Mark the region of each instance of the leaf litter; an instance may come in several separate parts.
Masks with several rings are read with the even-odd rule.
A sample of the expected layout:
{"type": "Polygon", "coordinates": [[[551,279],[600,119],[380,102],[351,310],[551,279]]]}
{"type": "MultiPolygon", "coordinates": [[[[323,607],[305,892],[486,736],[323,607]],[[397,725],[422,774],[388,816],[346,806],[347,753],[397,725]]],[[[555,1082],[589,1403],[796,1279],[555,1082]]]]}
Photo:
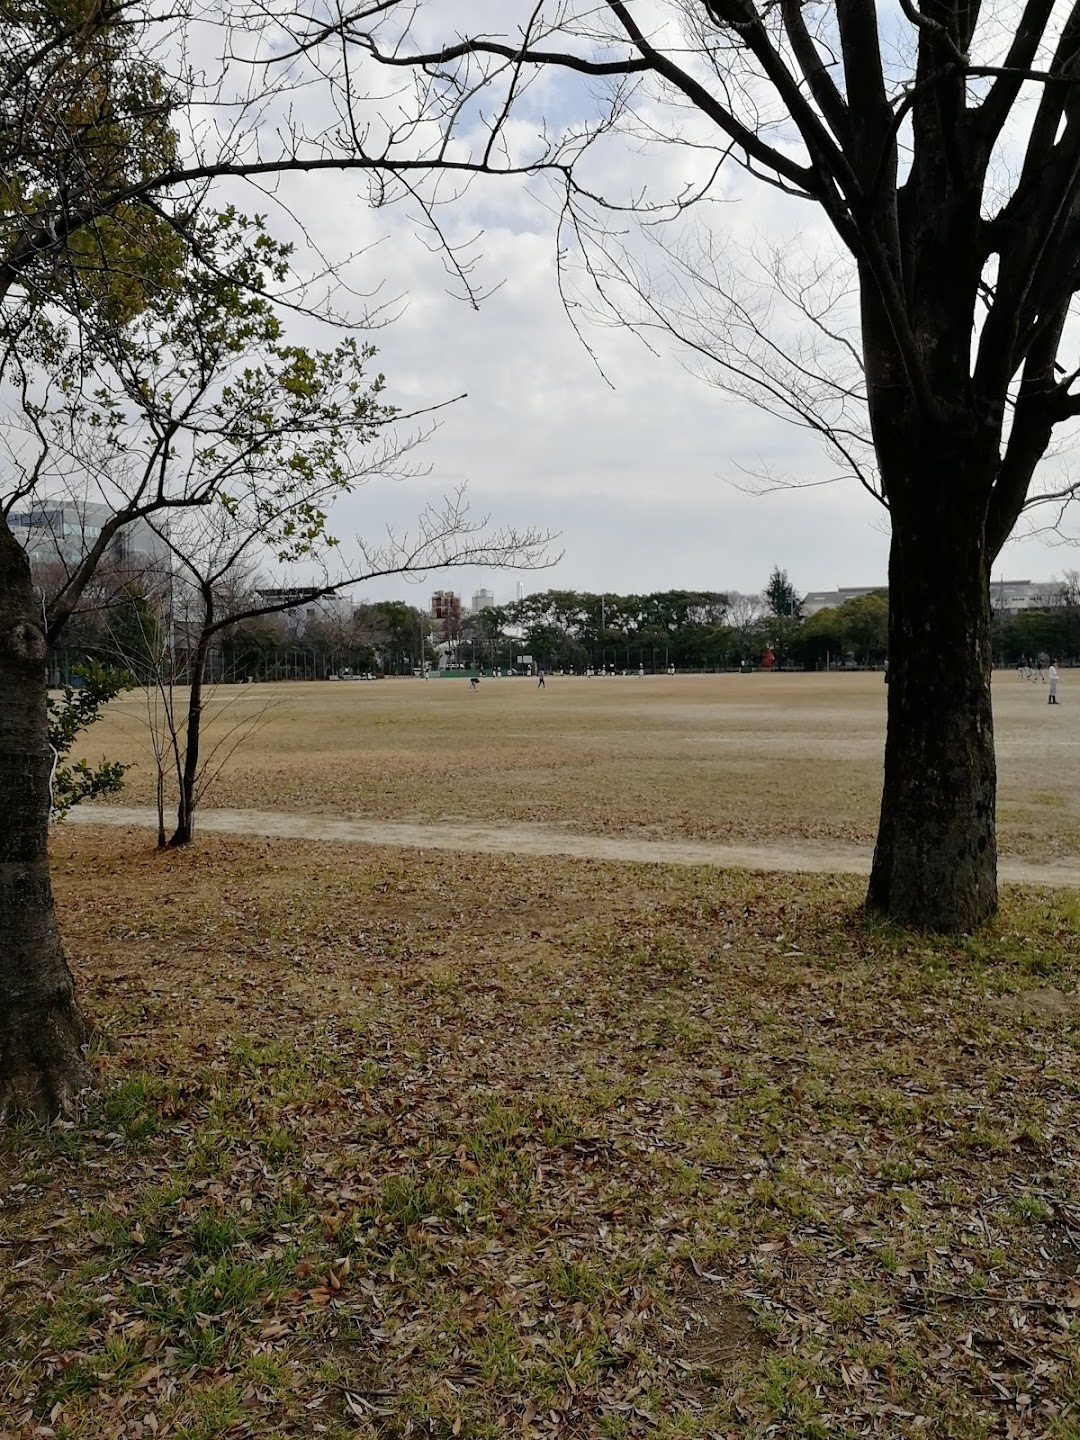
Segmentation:
{"type": "Polygon", "coordinates": [[[1024,1001],[1043,990],[1076,995],[1080,905],[1066,894],[1013,891],[985,935],[942,942],[863,922],[857,881],[456,855],[207,837],[186,853],[151,855],[138,834],[80,831],[55,838],[58,905],[84,1003],[97,1025],[92,1049],[102,1084],[83,1125],[5,1135],[0,1203],[0,1436],[116,1440],[234,1436],[835,1436],[1076,1437],[1080,1423],[1080,1186],[1077,1182],[1076,1010],[1024,1001]]]}

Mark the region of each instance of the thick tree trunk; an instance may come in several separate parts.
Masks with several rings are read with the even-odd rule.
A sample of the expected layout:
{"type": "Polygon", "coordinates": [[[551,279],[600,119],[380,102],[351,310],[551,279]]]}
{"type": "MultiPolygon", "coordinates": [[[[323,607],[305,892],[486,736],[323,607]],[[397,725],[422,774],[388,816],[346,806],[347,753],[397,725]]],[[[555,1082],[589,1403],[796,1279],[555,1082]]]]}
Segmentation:
{"type": "Polygon", "coordinates": [[[890,572],[888,725],[881,817],[867,900],[868,908],[905,924],[945,931],[971,930],[992,916],[997,906],[995,811],[996,774],[991,703],[989,564],[975,484],[966,490],[971,499],[963,504],[957,492],[965,490],[961,476],[946,473],[948,457],[938,456],[939,473],[922,486],[919,508],[894,505],[890,572]]]}
{"type": "Polygon", "coordinates": [[[45,643],[41,612],[34,594],[26,556],[0,518],[0,1117],[23,1113],[42,1119],[73,1114],[79,1093],[91,1083],[91,1072],[82,1052],[87,1030],[75,999],[72,976],[64,958],[56,923],[48,867],[49,784],[52,761],[47,739],[45,643]]]}

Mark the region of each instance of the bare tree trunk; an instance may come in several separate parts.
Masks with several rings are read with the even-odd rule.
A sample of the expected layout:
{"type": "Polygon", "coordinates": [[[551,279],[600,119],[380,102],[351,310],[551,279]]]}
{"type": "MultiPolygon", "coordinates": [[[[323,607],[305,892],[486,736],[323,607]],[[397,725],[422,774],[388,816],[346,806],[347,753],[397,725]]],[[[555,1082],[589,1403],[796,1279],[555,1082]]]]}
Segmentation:
{"type": "Polygon", "coordinates": [[[180,777],[177,826],[169,842],[170,849],[190,843],[193,837],[194,812],[196,803],[195,790],[198,777],[201,734],[202,700],[206,667],[213,635],[205,629],[200,636],[191,664],[190,685],[184,767],[180,777]]]}
{"type": "Polygon", "coordinates": [[[74,1113],[79,1092],[91,1084],[91,1072],[82,1052],[87,1030],[75,998],[72,975],[65,960],[56,923],[48,867],[49,784],[52,760],[48,745],[44,627],[25,555],[4,522],[0,519],[0,937],[0,1118],[16,1112],[42,1119],[74,1113]]]}
{"type": "Polygon", "coordinates": [[[167,848],[166,828],[164,816],[165,794],[165,784],[164,767],[159,757],[157,766],[156,787],[156,808],[158,827],[157,846],[159,850],[167,848]]]}
{"type": "Polygon", "coordinates": [[[964,461],[956,452],[937,457],[938,474],[919,486],[920,505],[894,505],[890,572],[888,727],[881,817],[867,900],[868,908],[901,923],[945,931],[968,931],[991,917],[997,908],[995,809],[996,772],[991,701],[991,649],[988,557],[978,496],[988,492],[985,484],[966,487],[969,502],[958,500],[955,471],[947,477],[942,468],[964,461]]]}

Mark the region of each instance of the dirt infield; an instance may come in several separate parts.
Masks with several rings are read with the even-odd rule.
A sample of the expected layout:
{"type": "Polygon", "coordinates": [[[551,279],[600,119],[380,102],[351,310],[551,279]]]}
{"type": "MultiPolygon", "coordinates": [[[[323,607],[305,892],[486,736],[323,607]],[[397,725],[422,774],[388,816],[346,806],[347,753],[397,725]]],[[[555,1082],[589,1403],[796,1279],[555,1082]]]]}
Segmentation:
{"type": "MultiPolygon", "coordinates": [[[[204,804],[215,809],[270,812],[352,824],[439,827],[447,838],[455,827],[514,828],[520,838],[533,831],[565,849],[574,835],[811,855],[847,856],[844,869],[862,869],[874,836],[879,801],[886,690],[877,674],[772,675],[683,677],[551,678],[542,693],[529,680],[484,680],[475,694],[460,680],[318,683],[225,688],[213,701],[225,711],[208,725],[210,746],[222,741],[221,758],[237,718],[258,728],[225,763],[204,804]]],[[[1069,867],[1080,850],[1080,681],[1064,675],[1059,707],[1047,707],[1045,689],[1002,671],[994,681],[999,763],[999,836],[1003,855],[1069,867]]],[[[136,762],[120,805],[147,806],[155,785],[141,695],[125,696],[89,737],[88,751],[136,762]]]]}

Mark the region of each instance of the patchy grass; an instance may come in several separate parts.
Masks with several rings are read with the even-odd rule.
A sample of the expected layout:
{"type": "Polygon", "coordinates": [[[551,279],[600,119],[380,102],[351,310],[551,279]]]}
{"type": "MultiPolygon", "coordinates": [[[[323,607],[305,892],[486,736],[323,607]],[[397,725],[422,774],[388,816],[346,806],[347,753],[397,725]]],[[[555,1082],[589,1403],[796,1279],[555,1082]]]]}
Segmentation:
{"type": "Polygon", "coordinates": [[[82,1440],[243,1436],[802,1437],[1056,1437],[1080,1435],[1080,1191],[1077,1148],[1080,907],[1066,896],[1010,893],[999,922],[977,938],[940,941],[862,923],[856,882],[576,863],[206,838],[186,854],[150,855],[143,837],[78,831],[56,837],[57,885],[65,933],[95,1033],[101,1088],[82,1127],[8,1134],[0,1143],[0,1435],[82,1440]]]}

